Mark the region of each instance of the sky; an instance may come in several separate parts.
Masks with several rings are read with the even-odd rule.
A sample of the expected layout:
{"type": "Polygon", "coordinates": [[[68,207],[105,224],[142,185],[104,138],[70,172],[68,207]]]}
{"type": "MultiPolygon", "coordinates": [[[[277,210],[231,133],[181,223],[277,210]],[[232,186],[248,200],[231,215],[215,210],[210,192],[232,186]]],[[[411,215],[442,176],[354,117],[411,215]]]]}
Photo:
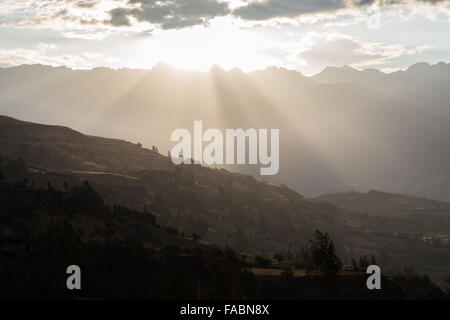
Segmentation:
{"type": "Polygon", "coordinates": [[[450,62],[450,0],[0,0],[0,67],[39,63],[56,66],[62,65],[75,69],[88,69],[97,67],[149,69],[160,62],[167,63],[179,68],[205,71],[215,64],[226,70],[239,68],[246,72],[276,66],[299,71],[306,75],[318,73],[327,66],[340,66],[347,65],[359,69],[374,68],[387,72],[405,69],[414,63],[425,61],[431,63],[450,62]]]}

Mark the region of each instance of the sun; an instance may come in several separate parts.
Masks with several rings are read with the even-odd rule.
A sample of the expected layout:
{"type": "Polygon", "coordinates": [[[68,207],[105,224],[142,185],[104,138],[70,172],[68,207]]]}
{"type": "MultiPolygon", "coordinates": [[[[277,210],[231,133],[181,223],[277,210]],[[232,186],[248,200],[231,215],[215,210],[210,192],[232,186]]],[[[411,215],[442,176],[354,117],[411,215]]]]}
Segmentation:
{"type": "Polygon", "coordinates": [[[225,18],[220,18],[211,23],[207,26],[198,26],[177,30],[157,30],[150,38],[142,40],[142,54],[139,59],[141,66],[148,67],[156,64],[159,62],[167,63],[181,69],[207,71],[214,65],[218,65],[225,70],[229,70],[235,68],[239,68],[245,71],[251,71],[264,68],[275,63],[264,52],[264,40],[261,34],[254,33],[241,29],[239,25],[232,23],[225,18]]]}

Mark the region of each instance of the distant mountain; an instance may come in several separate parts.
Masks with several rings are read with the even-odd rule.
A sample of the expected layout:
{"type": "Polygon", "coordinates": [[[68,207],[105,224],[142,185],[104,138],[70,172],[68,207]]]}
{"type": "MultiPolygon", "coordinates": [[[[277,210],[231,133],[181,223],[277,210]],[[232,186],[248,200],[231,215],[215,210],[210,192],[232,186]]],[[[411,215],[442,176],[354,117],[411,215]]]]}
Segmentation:
{"type": "MultiPolygon", "coordinates": [[[[404,79],[409,76],[428,76],[428,78],[437,77],[448,77],[448,73],[450,70],[450,63],[441,62],[433,65],[425,62],[420,62],[410,66],[404,71],[398,71],[390,73],[385,73],[375,69],[367,69],[359,70],[349,66],[335,67],[327,67],[322,71],[310,78],[321,83],[335,83],[352,82],[359,83],[364,85],[383,80],[397,80],[404,79]]],[[[405,83],[403,84],[407,86],[411,84],[405,83]]]]}
{"type": "MultiPolygon", "coordinates": [[[[328,68],[320,77],[307,78],[297,72],[275,67],[247,74],[237,69],[226,72],[215,65],[209,72],[183,71],[161,64],[150,70],[110,69],[102,68],[74,71],[63,67],[55,68],[38,65],[13,67],[0,70],[0,113],[40,123],[58,123],[92,135],[126,139],[150,148],[153,144],[165,155],[171,147],[170,135],[175,128],[192,129],[194,120],[202,120],[206,128],[280,128],[280,171],[276,176],[263,178],[275,183],[284,183],[305,196],[311,196],[348,190],[366,191],[372,189],[425,196],[449,201],[450,173],[450,133],[448,105],[449,64],[442,63],[435,65],[416,65],[407,70],[386,75],[374,70],[358,71],[348,68],[328,68]],[[326,74],[333,74],[328,81],[326,74]]],[[[222,166],[227,169],[259,177],[257,166],[222,166]]]]}
{"type": "Polygon", "coordinates": [[[397,194],[393,194],[379,191],[373,190],[366,193],[353,192],[330,194],[322,195],[314,199],[332,203],[346,210],[362,212],[372,216],[382,216],[394,218],[412,214],[426,213],[432,219],[439,214],[443,214],[450,215],[450,203],[429,199],[397,194]]]}
{"type": "MultiPolygon", "coordinates": [[[[450,205],[430,200],[422,200],[421,210],[417,211],[418,203],[408,199],[397,206],[392,205],[401,196],[377,193],[371,203],[375,207],[385,208],[382,215],[366,213],[362,207],[346,207],[328,195],[311,201],[285,186],[276,185],[245,175],[198,165],[174,166],[167,157],[139,145],[121,140],[87,136],[66,127],[37,124],[2,116],[0,120],[0,135],[1,177],[11,181],[21,181],[29,188],[51,189],[63,191],[79,185],[86,179],[101,195],[108,206],[121,205],[143,212],[147,209],[156,217],[156,222],[165,227],[175,228],[186,235],[196,234],[201,237],[203,244],[215,244],[254,254],[272,254],[289,249],[292,253],[299,252],[316,229],[329,232],[344,263],[350,263],[350,259],[375,254],[386,270],[400,271],[406,266],[415,266],[417,271],[424,271],[441,284],[449,271],[450,256],[447,243],[441,241],[445,235],[449,236],[450,205]],[[399,206],[406,214],[396,214],[399,206]],[[430,243],[428,237],[441,239],[430,243]],[[27,168],[18,159],[25,159],[27,168]]],[[[355,194],[361,203],[367,203],[363,195],[355,194]]]]}
{"type": "Polygon", "coordinates": [[[358,70],[347,66],[338,68],[334,67],[328,67],[318,74],[310,78],[321,83],[340,83],[353,82],[379,91],[384,94],[392,95],[414,105],[423,109],[441,116],[450,117],[450,94],[448,88],[448,84],[450,81],[450,63],[441,62],[433,65],[425,62],[421,62],[410,66],[406,71],[399,71],[387,74],[373,69],[358,70]]]}
{"type": "Polygon", "coordinates": [[[321,72],[311,77],[316,81],[322,83],[329,83],[327,84],[338,83],[353,82],[362,84],[369,83],[373,81],[380,81],[388,77],[388,75],[378,70],[374,69],[357,70],[348,66],[341,67],[327,67],[321,72]]]}

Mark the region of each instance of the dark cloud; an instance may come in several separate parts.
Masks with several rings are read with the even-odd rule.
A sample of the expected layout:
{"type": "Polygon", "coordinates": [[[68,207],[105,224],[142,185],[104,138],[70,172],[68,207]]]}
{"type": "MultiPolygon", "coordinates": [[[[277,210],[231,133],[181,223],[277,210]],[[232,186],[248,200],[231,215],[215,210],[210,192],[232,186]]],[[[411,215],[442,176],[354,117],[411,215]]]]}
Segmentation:
{"type": "Polygon", "coordinates": [[[255,2],[243,7],[241,7],[234,11],[234,15],[238,16],[244,19],[251,20],[264,20],[279,17],[295,17],[303,14],[323,12],[326,11],[332,11],[346,7],[346,0],[269,0],[263,2],[255,2]]]}
{"type": "MultiPolygon", "coordinates": [[[[227,4],[218,0],[128,0],[127,4],[133,5],[127,8],[123,7],[116,8],[110,11],[111,17],[106,23],[116,26],[130,26],[130,16],[141,22],[147,22],[158,25],[161,29],[176,29],[203,24],[215,17],[231,14],[246,20],[263,20],[280,17],[289,17],[291,18],[303,15],[324,12],[330,12],[349,7],[363,8],[374,4],[378,4],[382,7],[405,2],[405,0],[293,0],[267,0],[263,2],[251,2],[247,5],[238,8],[233,11],[230,10],[227,4]]],[[[415,0],[418,2],[435,4],[440,3],[449,2],[449,0],[415,0]]]]}
{"type": "Polygon", "coordinates": [[[449,2],[449,0],[418,0],[421,2],[436,3],[445,2],[449,2]]]}
{"type": "MultiPolygon", "coordinates": [[[[411,5],[411,1],[403,0],[379,0],[378,4],[381,6],[386,6],[398,4],[405,4],[410,3],[411,5]]],[[[423,3],[438,4],[448,2],[446,3],[450,2],[450,0],[415,0],[416,3],[423,3]]],[[[378,2],[374,0],[372,2],[376,3],[378,2]]]]}
{"type": "MultiPolygon", "coordinates": [[[[377,3],[381,6],[386,6],[398,4],[402,4],[411,3],[410,1],[404,0],[379,0],[379,3],[377,3]]],[[[435,4],[447,2],[450,2],[450,0],[415,0],[415,2],[420,3],[428,3],[435,4]]],[[[374,0],[373,2],[378,2],[374,0]]]]}
{"type": "MultiPolygon", "coordinates": [[[[321,12],[334,11],[348,7],[366,7],[374,4],[378,4],[383,7],[395,4],[408,3],[404,0],[382,0],[378,1],[374,0],[267,0],[263,2],[253,2],[245,6],[236,9],[233,13],[234,15],[247,20],[263,20],[280,17],[295,17],[307,14],[312,14],[321,12]]],[[[450,2],[450,0],[416,0],[417,2],[437,4],[439,3],[450,2]]]]}
{"type": "Polygon", "coordinates": [[[359,0],[361,1],[357,1],[355,4],[358,6],[362,6],[371,5],[375,3],[375,0],[359,0]]]}
{"type": "Polygon", "coordinates": [[[78,1],[76,4],[77,7],[84,8],[90,8],[94,7],[97,3],[97,1],[78,1]]]}
{"type": "Polygon", "coordinates": [[[111,18],[108,22],[114,26],[128,26],[132,25],[130,23],[129,16],[131,13],[129,9],[123,8],[116,8],[110,11],[111,17],[111,18]]]}
{"type": "Polygon", "coordinates": [[[131,16],[142,22],[147,22],[158,25],[163,29],[175,29],[202,24],[215,17],[220,16],[224,16],[230,13],[230,11],[227,4],[214,0],[174,0],[170,1],[164,0],[160,1],[150,0],[129,0],[128,4],[140,5],[140,8],[135,9],[117,8],[110,11],[111,17],[110,24],[117,26],[127,26],[130,24],[129,17],[131,16]]]}

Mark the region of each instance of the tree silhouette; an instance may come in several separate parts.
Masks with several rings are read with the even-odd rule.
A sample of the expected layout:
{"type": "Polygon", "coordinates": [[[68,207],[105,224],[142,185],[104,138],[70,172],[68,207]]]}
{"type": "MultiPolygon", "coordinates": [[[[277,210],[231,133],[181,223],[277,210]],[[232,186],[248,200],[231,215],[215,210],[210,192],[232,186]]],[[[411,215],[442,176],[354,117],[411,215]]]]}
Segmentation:
{"type": "Polygon", "coordinates": [[[278,262],[278,266],[281,267],[281,263],[283,260],[283,254],[281,253],[277,253],[274,255],[274,259],[278,262]]]}
{"type": "Polygon", "coordinates": [[[254,259],[254,263],[256,267],[267,268],[271,266],[272,262],[273,261],[269,258],[264,256],[258,255],[256,255],[254,259]]]}
{"type": "Polygon", "coordinates": [[[327,233],[323,233],[317,229],[313,235],[313,239],[310,240],[310,251],[312,259],[313,264],[315,267],[326,275],[331,275],[335,274],[340,271],[342,267],[342,263],[339,258],[336,254],[334,244],[327,233]]]}

